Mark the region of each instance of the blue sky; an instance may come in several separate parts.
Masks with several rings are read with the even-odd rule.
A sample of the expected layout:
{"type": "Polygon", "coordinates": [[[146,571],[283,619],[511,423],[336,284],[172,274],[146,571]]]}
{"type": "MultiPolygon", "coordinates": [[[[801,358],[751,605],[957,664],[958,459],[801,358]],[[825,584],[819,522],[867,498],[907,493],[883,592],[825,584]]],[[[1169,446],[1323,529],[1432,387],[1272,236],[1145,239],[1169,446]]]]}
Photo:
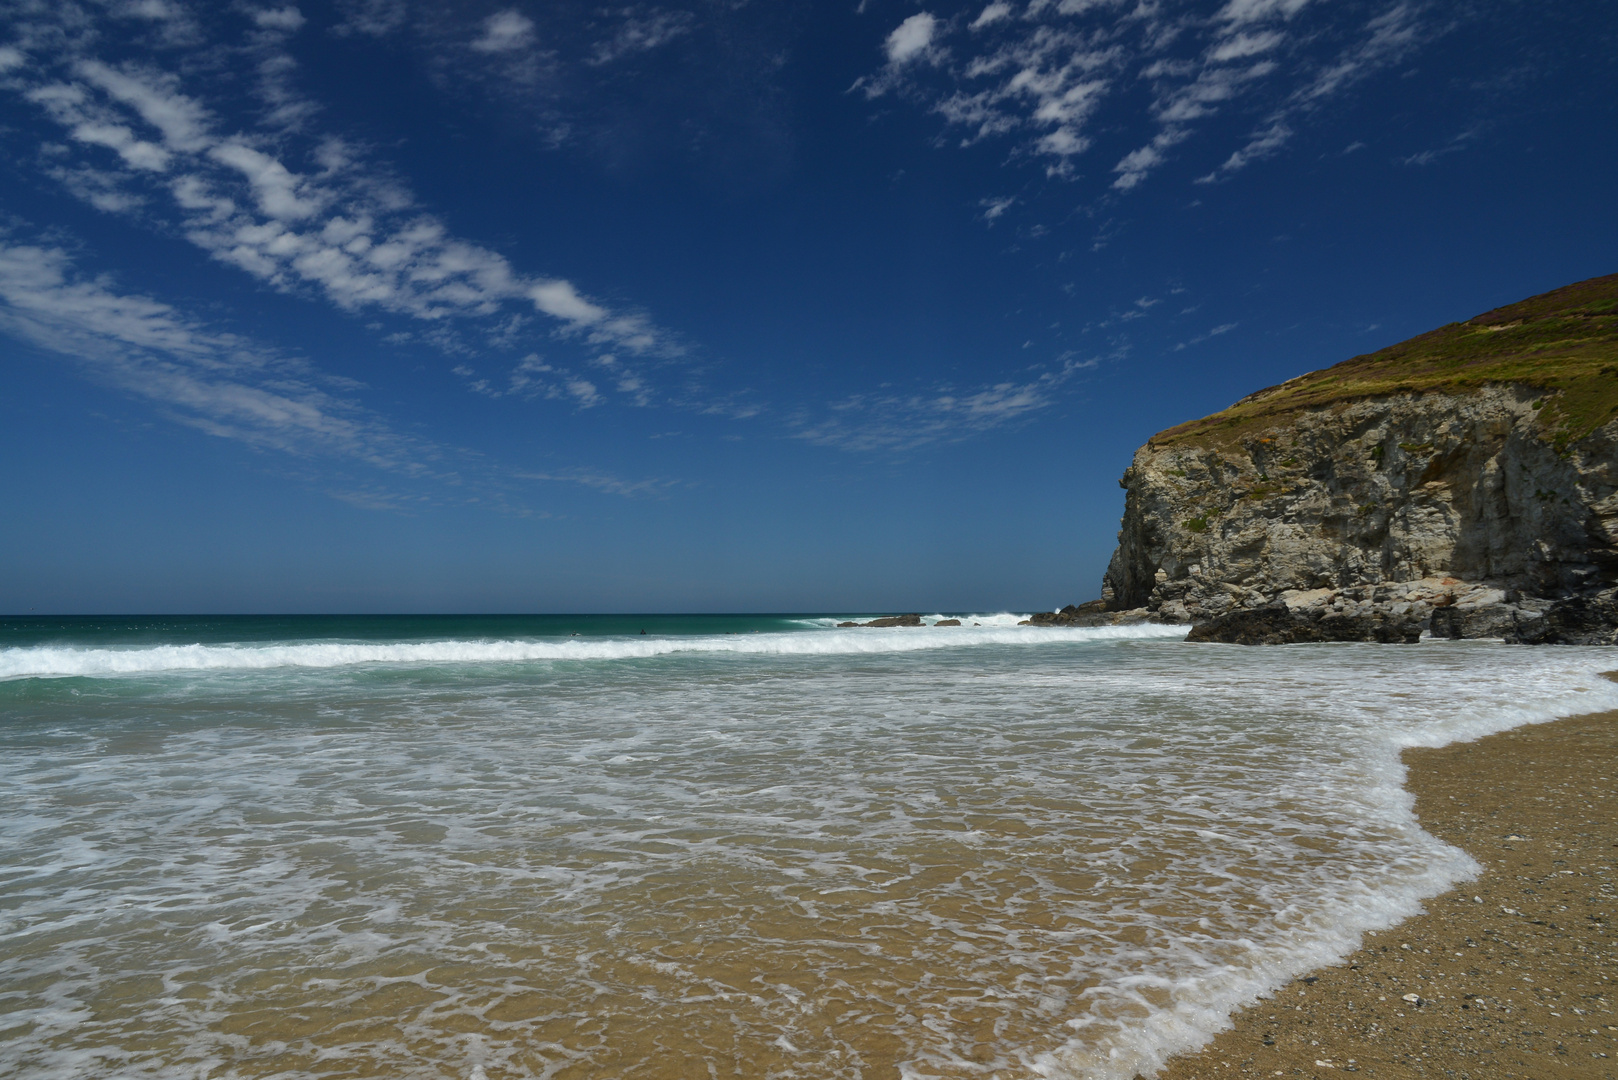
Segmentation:
{"type": "Polygon", "coordinates": [[[0,473],[7,510],[0,534],[0,611],[662,611],[1042,609],[1096,596],[1123,502],[1116,478],[1148,435],[1270,384],[1556,286],[1618,269],[1618,10],[1612,4],[1321,0],[912,2],[462,3],[362,0],[293,4],[2,0],[0,11],[0,473]]]}

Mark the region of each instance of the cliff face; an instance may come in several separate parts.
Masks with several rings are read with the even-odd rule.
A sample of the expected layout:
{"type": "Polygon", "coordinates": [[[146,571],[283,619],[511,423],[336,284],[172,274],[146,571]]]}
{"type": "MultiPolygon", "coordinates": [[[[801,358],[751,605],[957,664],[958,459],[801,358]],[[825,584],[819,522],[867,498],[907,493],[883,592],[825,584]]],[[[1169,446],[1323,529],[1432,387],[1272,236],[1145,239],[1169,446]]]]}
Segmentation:
{"type": "Polygon", "coordinates": [[[1119,545],[1104,579],[1103,600],[1111,612],[1140,609],[1164,621],[1203,623],[1271,605],[1281,623],[1310,623],[1301,640],[1345,639],[1405,640],[1423,628],[1452,636],[1543,637],[1550,605],[1571,596],[1592,598],[1618,579],[1618,275],[1558,291],[1253,395],[1223,413],[1162,433],[1137,452],[1121,483],[1128,491],[1119,545]],[[1315,624],[1324,616],[1339,620],[1324,639],[1315,624]],[[1370,619],[1355,631],[1342,618],[1370,619]]]}
{"type": "Polygon", "coordinates": [[[1142,447],[1122,480],[1128,492],[1119,546],[1105,577],[1104,597],[1116,608],[1150,608],[1178,621],[1189,621],[1271,601],[1286,591],[1390,584],[1451,576],[1544,597],[1579,591],[1618,576],[1618,424],[1608,424],[1560,453],[1544,437],[1533,387],[1500,387],[1462,395],[1405,395],[1308,412],[1232,447],[1142,447]]]}

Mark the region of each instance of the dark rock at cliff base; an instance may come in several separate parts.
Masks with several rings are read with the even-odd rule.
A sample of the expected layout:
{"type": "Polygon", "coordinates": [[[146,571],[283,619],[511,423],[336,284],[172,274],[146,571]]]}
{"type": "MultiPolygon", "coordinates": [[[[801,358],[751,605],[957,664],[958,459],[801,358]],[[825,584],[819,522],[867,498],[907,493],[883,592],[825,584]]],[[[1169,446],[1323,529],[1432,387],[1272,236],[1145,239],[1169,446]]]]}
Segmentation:
{"type": "Polygon", "coordinates": [[[1453,639],[1499,638],[1514,636],[1524,624],[1536,621],[1541,617],[1541,612],[1502,602],[1473,605],[1452,605],[1434,608],[1430,621],[1430,627],[1433,637],[1453,639]]]}
{"type": "Polygon", "coordinates": [[[864,623],[849,621],[836,624],[840,627],[864,627],[868,628],[913,627],[922,625],[920,615],[912,613],[898,616],[878,618],[864,623]]]}
{"type": "Polygon", "coordinates": [[[1119,611],[1108,611],[1105,600],[1094,600],[1078,605],[1069,605],[1058,611],[1034,613],[1029,619],[1020,621],[1018,625],[1095,627],[1099,626],[1128,625],[1152,621],[1152,613],[1144,608],[1119,611]]]}
{"type": "Polygon", "coordinates": [[[1501,635],[1508,642],[1528,644],[1609,645],[1618,644],[1618,590],[1609,590],[1592,595],[1568,597],[1551,603],[1538,619],[1520,621],[1513,632],[1501,635]]]}
{"type": "Polygon", "coordinates": [[[1079,621],[1092,617],[1106,614],[1104,601],[1095,600],[1078,605],[1069,605],[1057,611],[1035,613],[1019,624],[1043,626],[1090,625],[1079,621]]]}
{"type": "Polygon", "coordinates": [[[1185,640],[1193,642],[1262,645],[1298,643],[1346,642],[1412,643],[1419,641],[1422,629],[1419,622],[1378,612],[1363,614],[1321,613],[1289,609],[1285,604],[1274,604],[1252,609],[1235,610],[1193,627],[1185,640]]]}

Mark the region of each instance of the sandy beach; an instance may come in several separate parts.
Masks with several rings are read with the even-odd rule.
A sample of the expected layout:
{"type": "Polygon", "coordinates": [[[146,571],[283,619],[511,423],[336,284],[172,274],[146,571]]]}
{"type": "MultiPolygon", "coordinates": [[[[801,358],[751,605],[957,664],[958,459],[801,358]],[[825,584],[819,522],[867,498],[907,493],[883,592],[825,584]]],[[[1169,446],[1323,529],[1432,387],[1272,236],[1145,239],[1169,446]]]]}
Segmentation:
{"type": "Polygon", "coordinates": [[[1427,830],[1471,853],[1484,868],[1480,877],[1426,903],[1426,913],[1366,939],[1361,949],[1337,966],[1318,970],[1236,1015],[1234,1026],[1198,1052],[1173,1060],[1160,1075],[1164,1080],[1245,1076],[1327,1077],[1350,1071],[1378,1077],[1537,1078],[1618,1078],[1618,1012],[1614,1009],[1618,963],[1611,926],[1618,911],[1618,713],[1601,713],[1507,731],[1472,743],[1405,752],[1418,815],[1427,830]]]}

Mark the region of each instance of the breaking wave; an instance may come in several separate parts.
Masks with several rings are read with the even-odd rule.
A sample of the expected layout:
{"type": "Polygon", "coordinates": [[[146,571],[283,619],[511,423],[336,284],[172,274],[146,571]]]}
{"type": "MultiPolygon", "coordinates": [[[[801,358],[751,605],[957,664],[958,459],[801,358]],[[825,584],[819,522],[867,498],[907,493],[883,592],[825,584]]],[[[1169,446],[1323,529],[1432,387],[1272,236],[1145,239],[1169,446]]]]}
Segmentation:
{"type": "Polygon", "coordinates": [[[324,668],[369,664],[391,664],[425,666],[635,660],[682,654],[710,654],[824,656],[907,653],[978,646],[1079,644],[1104,641],[1184,638],[1186,627],[1152,625],[1087,628],[1020,627],[1004,625],[830,630],[820,632],[619,638],[574,638],[562,640],[445,640],[414,642],[337,642],[198,644],[119,648],[39,646],[0,649],[0,679],[125,676],[168,672],[324,668]]]}

